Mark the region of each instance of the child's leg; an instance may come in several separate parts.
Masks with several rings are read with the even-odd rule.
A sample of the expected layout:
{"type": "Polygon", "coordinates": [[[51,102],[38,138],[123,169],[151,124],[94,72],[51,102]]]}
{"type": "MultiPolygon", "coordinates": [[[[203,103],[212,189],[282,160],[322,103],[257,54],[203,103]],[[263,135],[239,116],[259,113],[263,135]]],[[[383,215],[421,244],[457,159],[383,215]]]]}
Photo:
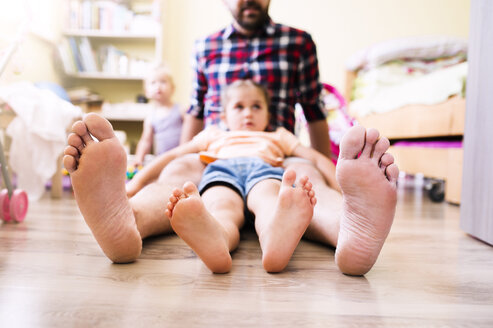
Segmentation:
{"type": "Polygon", "coordinates": [[[291,170],[286,170],[281,184],[278,180],[268,179],[257,183],[251,190],[247,199],[248,208],[255,214],[255,226],[259,239],[263,254],[262,260],[265,270],[269,272],[280,272],[286,267],[294,251],[310,222],[313,215],[313,208],[316,202],[311,184],[306,177],[300,179],[299,183],[294,187],[296,176],[295,172],[291,170]]]}
{"type": "Polygon", "coordinates": [[[244,222],[244,203],[242,197],[232,189],[224,186],[213,186],[206,190],[201,198],[196,186],[189,182],[184,185],[183,190],[175,189],[169,200],[167,214],[175,231],[195,252],[213,273],[225,273],[230,271],[232,263],[230,252],[238,246],[240,235],[239,230],[244,222]]]}

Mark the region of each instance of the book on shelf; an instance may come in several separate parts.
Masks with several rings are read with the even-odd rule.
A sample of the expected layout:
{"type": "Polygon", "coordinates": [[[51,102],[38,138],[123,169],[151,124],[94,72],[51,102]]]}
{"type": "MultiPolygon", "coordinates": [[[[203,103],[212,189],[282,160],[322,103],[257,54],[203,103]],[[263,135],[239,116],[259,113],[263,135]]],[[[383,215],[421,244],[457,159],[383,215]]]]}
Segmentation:
{"type": "Polygon", "coordinates": [[[139,77],[143,77],[151,67],[152,63],[150,61],[133,57],[121,50],[110,44],[103,44],[97,49],[93,48],[88,37],[71,37],[63,38],[58,46],[59,56],[62,62],[65,74],[90,73],[100,74],[102,78],[103,76],[139,77]]]}
{"type": "Polygon", "coordinates": [[[77,71],[80,72],[85,71],[85,69],[83,66],[82,59],[78,44],[75,38],[69,36],[68,40],[70,47],[70,53],[75,63],[77,71]]]}
{"type": "Polygon", "coordinates": [[[138,33],[156,33],[159,27],[159,13],[155,11],[160,9],[159,0],[148,3],[137,2],[134,4],[135,8],[131,8],[132,2],[124,2],[105,0],[71,0],[68,9],[68,28],[72,30],[98,30],[116,32],[125,32],[123,31],[138,33]]]}
{"type": "Polygon", "coordinates": [[[98,71],[98,67],[97,65],[95,56],[90,42],[88,38],[86,37],[83,37],[79,38],[79,48],[81,55],[82,62],[86,72],[96,72],[98,71]]]}
{"type": "Polygon", "coordinates": [[[68,74],[75,74],[78,70],[75,60],[74,56],[72,55],[71,46],[67,38],[63,38],[57,46],[59,57],[61,61],[63,68],[64,72],[68,74]]]}

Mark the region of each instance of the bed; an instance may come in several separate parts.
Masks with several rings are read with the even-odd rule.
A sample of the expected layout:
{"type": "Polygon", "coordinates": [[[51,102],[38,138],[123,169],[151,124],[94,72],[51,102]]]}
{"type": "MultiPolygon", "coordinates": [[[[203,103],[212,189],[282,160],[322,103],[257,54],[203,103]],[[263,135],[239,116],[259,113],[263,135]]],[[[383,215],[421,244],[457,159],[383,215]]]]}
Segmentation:
{"type": "Polygon", "coordinates": [[[446,37],[423,37],[394,40],[380,43],[367,48],[353,55],[347,62],[347,75],[345,95],[349,100],[348,111],[363,126],[376,128],[392,142],[390,150],[401,171],[411,175],[422,174],[433,182],[429,188],[431,200],[439,201],[444,199],[450,203],[459,204],[460,200],[462,169],[462,143],[465,109],[465,83],[467,72],[467,42],[461,39],[446,37]]]}

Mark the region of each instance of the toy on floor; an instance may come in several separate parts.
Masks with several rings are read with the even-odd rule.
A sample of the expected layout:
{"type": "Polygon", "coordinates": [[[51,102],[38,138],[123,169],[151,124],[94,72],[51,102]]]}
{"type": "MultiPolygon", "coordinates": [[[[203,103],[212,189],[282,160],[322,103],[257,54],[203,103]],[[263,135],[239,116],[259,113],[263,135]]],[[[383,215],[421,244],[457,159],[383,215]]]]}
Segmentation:
{"type": "Polygon", "coordinates": [[[4,181],[7,189],[3,189],[0,193],[0,218],[6,222],[21,222],[24,220],[27,213],[28,205],[28,197],[25,191],[18,189],[14,190],[12,186],[10,178],[8,174],[2,143],[0,141],[0,156],[1,170],[4,181]]]}
{"type": "MultiPolygon", "coordinates": [[[[0,219],[6,222],[21,222],[24,220],[27,213],[28,205],[28,198],[26,192],[18,189],[14,190],[8,173],[7,166],[2,143],[0,141],[0,157],[1,171],[5,185],[6,185],[7,189],[3,189],[0,193],[0,219]]],[[[4,53],[0,61],[0,75],[3,73],[12,55],[13,55],[22,39],[26,29],[27,24],[24,24],[15,40],[4,53]]]]}
{"type": "Polygon", "coordinates": [[[140,165],[137,167],[136,167],[129,165],[127,168],[126,176],[128,180],[130,180],[144,167],[140,165]]]}

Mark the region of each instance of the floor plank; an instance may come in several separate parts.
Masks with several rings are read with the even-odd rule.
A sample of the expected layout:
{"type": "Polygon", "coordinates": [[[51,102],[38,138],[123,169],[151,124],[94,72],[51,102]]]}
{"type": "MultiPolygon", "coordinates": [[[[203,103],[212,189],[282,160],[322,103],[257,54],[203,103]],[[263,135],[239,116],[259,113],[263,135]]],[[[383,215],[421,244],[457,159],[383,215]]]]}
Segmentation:
{"type": "Polygon", "coordinates": [[[70,193],[66,193],[61,201],[47,198],[31,203],[26,221],[20,224],[0,224],[0,327],[194,327],[230,325],[236,327],[266,326],[271,327],[312,327],[316,326],[347,327],[493,327],[493,248],[467,235],[459,229],[459,206],[431,203],[422,193],[422,189],[401,187],[394,226],[375,266],[365,277],[351,277],[341,274],[335,265],[333,249],[302,240],[285,272],[278,274],[268,274],[262,269],[259,245],[253,230],[244,231],[239,248],[233,255],[233,270],[227,275],[212,275],[190,249],[175,235],[146,240],[141,258],[133,264],[113,265],[104,257],[83,220],[70,193]]]}

